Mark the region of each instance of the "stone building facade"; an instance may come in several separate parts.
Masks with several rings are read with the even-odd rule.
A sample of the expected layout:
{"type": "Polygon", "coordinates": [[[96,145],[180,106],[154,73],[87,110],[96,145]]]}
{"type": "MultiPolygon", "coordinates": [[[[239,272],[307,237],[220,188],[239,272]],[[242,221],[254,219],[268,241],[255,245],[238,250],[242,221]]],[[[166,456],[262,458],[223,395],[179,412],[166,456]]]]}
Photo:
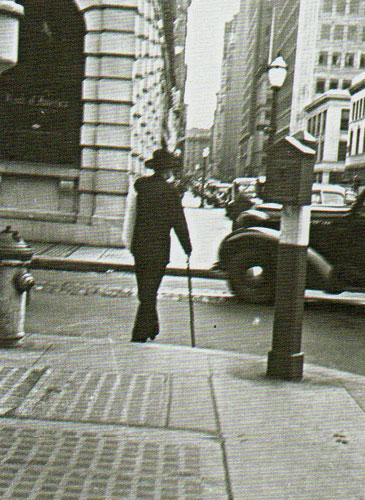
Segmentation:
{"type": "Polygon", "coordinates": [[[349,123],[351,100],[348,90],[337,90],[333,89],[322,94],[305,107],[307,118],[307,130],[316,140],[317,145],[316,150],[316,160],[314,168],[315,182],[335,184],[343,182],[347,150],[349,123]]]}
{"type": "Polygon", "coordinates": [[[0,75],[0,217],[5,226],[9,224],[18,229],[26,240],[120,246],[126,196],[130,182],[144,171],[144,160],[150,157],[154,149],[166,145],[172,150],[176,149],[185,127],[184,97],[185,71],[184,58],[187,12],[191,0],[51,0],[18,0],[24,7],[25,14],[20,26],[18,66],[0,75]],[[178,24],[179,51],[175,50],[175,32],[178,24]]]}
{"type": "Polygon", "coordinates": [[[359,183],[358,187],[361,186],[365,186],[365,71],[352,80],[352,84],[349,90],[351,95],[351,105],[349,129],[348,152],[345,165],[345,174],[347,179],[352,181],[356,178],[359,183]]]}

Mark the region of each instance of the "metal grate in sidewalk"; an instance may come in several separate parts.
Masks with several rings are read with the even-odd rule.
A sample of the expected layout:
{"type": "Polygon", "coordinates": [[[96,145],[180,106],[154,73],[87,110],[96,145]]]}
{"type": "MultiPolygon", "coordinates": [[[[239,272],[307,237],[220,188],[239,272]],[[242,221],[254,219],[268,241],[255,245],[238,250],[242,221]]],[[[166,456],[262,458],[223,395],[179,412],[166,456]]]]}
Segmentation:
{"type": "Polygon", "coordinates": [[[153,433],[127,429],[122,432],[103,428],[49,423],[45,424],[29,421],[0,422],[0,496],[2,500],[133,500],[137,499],[160,500],[225,500],[227,496],[219,444],[206,439],[179,436],[171,433],[153,433]]]}
{"type": "Polygon", "coordinates": [[[0,370],[0,416],[8,413],[21,405],[24,399],[32,389],[44,373],[44,370],[10,367],[2,367],[0,370]]]}
{"type": "Polygon", "coordinates": [[[36,243],[30,243],[30,245],[34,249],[35,255],[41,255],[44,257],[57,257],[64,258],[68,257],[76,251],[81,245],[62,244],[36,243]]]}
{"type": "Polygon", "coordinates": [[[128,374],[98,373],[82,371],[78,372],[54,371],[50,369],[17,410],[15,415],[23,417],[88,422],[106,422],[116,424],[162,426],[166,423],[168,407],[168,376],[156,374],[128,374]]]}
{"type": "Polygon", "coordinates": [[[30,245],[34,252],[34,255],[41,255],[49,249],[55,246],[54,245],[54,244],[42,242],[33,242],[31,241],[27,243],[30,245]]]}
{"type": "Polygon", "coordinates": [[[121,259],[126,259],[124,258],[129,257],[133,258],[128,250],[124,248],[109,248],[105,250],[105,252],[99,257],[103,260],[107,260],[112,259],[110,260],[121,259]]]}

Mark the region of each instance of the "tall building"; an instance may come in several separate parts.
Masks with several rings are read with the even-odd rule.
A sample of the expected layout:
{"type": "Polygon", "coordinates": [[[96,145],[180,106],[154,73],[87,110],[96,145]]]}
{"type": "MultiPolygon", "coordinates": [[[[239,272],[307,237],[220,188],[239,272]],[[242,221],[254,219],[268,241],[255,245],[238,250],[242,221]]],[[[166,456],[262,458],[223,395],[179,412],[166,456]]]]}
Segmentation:
{"type": "MultiPolygon", "coordinates": [[[[211,146],[211,129],[191,128],[186,131],[185,141],[184,170],[185,174],[190,176],[195,175],[198,170],[203,167],[203,153],[204,149],[211,146]]],[[[210,171],[205,173],[210,175],[210,171]]]]}
{"type": "Polygon", "coordinates": [[[221,74],[221,82],[219,91],[217,95],[217,103],[213,128],[212,145],[212,159],[214,176],[223,181],[228,181],[233,179],[236,175],[238,160],[238,152],[240,117],[242,108],[242,82],[243,76],[241,72],[239,53],[240,48],[239,46],[238,17],[236,14],[233,19],[225,24],[223,51],[221,74]]]}
{"type": "Polygon", "coordinates": [[[240,47],[246,57],[240,57],[242,70],[245,80],[241,118],[240,145],[240,175],[256,175],[263,174],[265,169],[263,152],[266,139],[265,128],[270,124],[271,100],[271,92],[267,79],[267,65],[279,52],[288,64],[288,75],[278,95],[277,130],[277,137],[308,129],[307,107],[327,91],[348,89],[353,78],[365,68],[365,0],[241,0],[239,17],[240,47]]]}
{"type": "Polygon", "coordinates": [[[264,174],[264,146],[266,139],[264,131],[270,120],[271,96],[266,72],[268,60],[272,58],[273,9],[271,0],[250,0],[241,2],[239,16],[239,32],[240,56],[242,80],[242,96],[243,100],[240,126],[239,153],[237,176],[258,176],[264,174]]]}
{"type": "Polygon", "coordinates": [[[172,150],[179,147],[185,128],[184,96],[185,74],[184,58],[187,12],[191,0],[53,0],[17,0],[24,6],[25,14],[20,24],[18,65],[0,75],[0,219],[18,229],[25,239],[85,243],[99,245],[121,245],[121,231],[129,182],[144,171],[144,160],[152,155],[153,150],[165,144],[172,150]]]}

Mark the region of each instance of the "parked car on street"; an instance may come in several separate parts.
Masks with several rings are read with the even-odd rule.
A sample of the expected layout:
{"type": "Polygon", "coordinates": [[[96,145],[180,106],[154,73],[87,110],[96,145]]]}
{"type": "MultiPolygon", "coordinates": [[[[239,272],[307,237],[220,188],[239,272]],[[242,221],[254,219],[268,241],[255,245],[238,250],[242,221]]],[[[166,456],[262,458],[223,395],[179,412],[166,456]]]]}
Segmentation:
{"type": "MultiPolygon", "coordinates": [[[[324,206],[335,207],[340,206],[342,207],[352,202],[357,198],[352,198],[352,193],[345,188],[339,185],[327,184],[313,183],[311,201],[312,206],[324,206]]],[[[230,214],[228,214],[228,206],[227,209],[227,216],[233,220],[232,227],[233,231],[242,226],[241,221],[241,217],[245,218],[244,210],[239,210],[233,211],[233,206],[230,210],[230,214]],[[234,217],[229,215],[231,214],[236,216],[234,217]]],[[[269,203],[259,203],[255,206],[267,212],[280,212],[281,208],[281,204],[269,203]]]]}
{"type": "MultiPolygon", "coordinates": [[[[334,293],[354,290],[361,291],[365,290],[365,188],[352,205],[311,205],[310,239],[307,254],[307,272],[306,287],[334,293]]],[[[229,286],[235,294],[247,302],[256,303],[269,303],[273,301],[275,292],[276,266],[280,229],[280,221],[281,205],[269,203],[255,206],[239,215],[239,227],[224,238],[219,247],[219,261],[216,268],[227,272],[229,286]]]]}
{"type": "Polygon", "coordinates": [[[312,188],[312,194],[311,205],[341,206],[352,203],[357,198],[351,191],[340,185],[336,184],[331,184],[313,183],[312,188]]]}

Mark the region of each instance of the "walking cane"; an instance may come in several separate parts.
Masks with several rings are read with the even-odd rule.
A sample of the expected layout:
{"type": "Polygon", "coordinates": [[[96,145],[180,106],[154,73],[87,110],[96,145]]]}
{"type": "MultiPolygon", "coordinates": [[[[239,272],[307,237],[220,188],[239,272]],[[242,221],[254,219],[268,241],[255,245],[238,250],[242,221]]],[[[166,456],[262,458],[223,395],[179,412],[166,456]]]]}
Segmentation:
{"type": "Polygon", "coordinates": [[[190,267],[190,258],[191,257],[187,256],[187,274],[188,282],[189,302],[190,322],[191,344],[192,347],[195,347],[195,339],[194,320],[193,302],[192,291],[192,285],[190,267]]]}

